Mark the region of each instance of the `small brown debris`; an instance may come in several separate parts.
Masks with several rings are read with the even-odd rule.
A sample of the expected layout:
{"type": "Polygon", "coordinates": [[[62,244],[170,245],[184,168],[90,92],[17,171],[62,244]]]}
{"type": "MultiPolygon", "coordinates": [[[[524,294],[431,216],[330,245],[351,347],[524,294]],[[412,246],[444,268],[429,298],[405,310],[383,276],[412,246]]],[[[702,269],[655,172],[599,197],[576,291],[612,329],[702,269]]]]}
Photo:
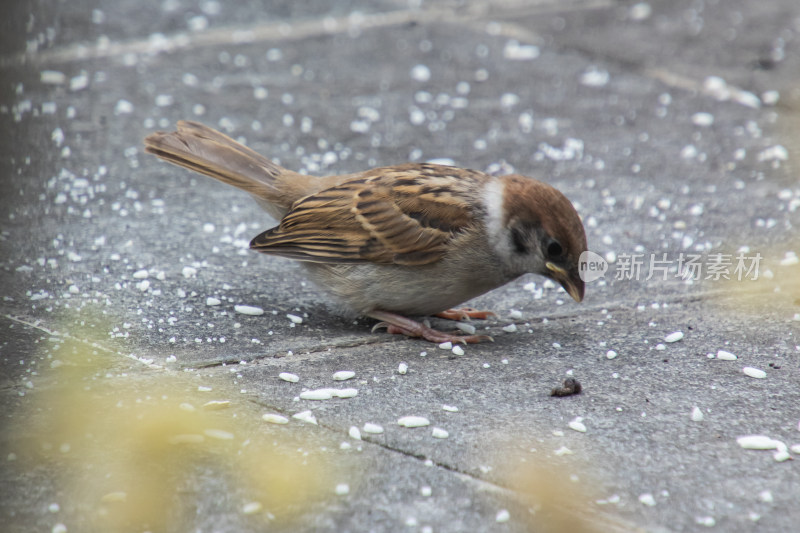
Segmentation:
{"type": "Polygon", "coordinates": [[[582,385],[576,379],[572,378],[568,378],[564,380],[564,381],[562,386],[553,388],[550,395],[556,397],[561,397],[579,394],[582,390],[582,385]]]}

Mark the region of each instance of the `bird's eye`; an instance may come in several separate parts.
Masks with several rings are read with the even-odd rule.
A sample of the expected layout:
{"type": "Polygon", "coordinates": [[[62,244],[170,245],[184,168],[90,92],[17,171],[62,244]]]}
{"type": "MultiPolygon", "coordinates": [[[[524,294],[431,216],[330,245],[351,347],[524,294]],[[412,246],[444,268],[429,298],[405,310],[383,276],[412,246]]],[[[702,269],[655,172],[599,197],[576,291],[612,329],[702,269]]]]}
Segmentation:
{"type": "Polygon", "coordinates": [[[546,251],[549,258],[557,258],[561,256],[563,252],[563,247],[558,241],[554,239],[550,239],[547,243],[546,251]]]}

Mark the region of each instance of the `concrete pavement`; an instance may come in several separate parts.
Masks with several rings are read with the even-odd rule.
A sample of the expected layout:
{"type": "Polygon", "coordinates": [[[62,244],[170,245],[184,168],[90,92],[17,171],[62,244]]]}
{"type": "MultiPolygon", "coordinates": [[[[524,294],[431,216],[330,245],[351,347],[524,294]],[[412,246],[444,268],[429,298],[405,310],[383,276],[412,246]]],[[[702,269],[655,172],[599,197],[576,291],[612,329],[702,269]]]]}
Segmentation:
{"type": "Polygon", "coordinates": [[[798,452],[800,441],[800,306],[798,140],[800,9],[791,0],[621,3],[602,0],[563,2],[278,2],[263,6],[172,0],[131,4],[80,1],[40,7],[19,3],[2,24],[0,256],[3,433],[0,442],[0,509],[7,531],[564,531],[790,531],[800,518],[798,452]],[[409,161],[444,159],[464,167],[532,175],[557,186],[579,207],[592,249],[610,262],[605,279],[589,284],[582,305],[532,275],[470,302],[497,311],[497,318],[473,324],[497,342],[466,347],[463,355],[415,340],[371,332],[372,321],[343,319],[291,262],[247,251],[248,240],[274,223],[246,195],[143,154],[142,137],[173,126],[181,118],[215,126],[288,167],[314,174],[342,173],[409,161]],[[581,395],[553,399],[549,391],[571,375],[584,386],[581,395]],[[425,417],[430,425],[411,428],[397,424],[405,416],[425,417]],[[241,305],[262,308],[260,316],[238,312],[241,305]],[[353,371],[351,380],[333,380],[337,371],[353,371]],[[314,400],[335,388],[342,397],[314,400]]]}

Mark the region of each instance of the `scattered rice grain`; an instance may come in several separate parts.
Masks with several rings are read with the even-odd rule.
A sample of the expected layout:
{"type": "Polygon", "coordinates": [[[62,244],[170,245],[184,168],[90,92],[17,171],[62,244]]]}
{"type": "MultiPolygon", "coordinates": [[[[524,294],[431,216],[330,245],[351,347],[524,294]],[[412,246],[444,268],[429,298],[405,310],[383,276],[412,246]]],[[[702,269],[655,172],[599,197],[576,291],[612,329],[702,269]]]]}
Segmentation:
{"type": "Polygon", "coordinates": [[[317,425],[317,419],[310,410],[306,410],[296,414],[292,415],[292,419],[293,418],[309,423],[317,425]]]}
{"type": "Polygon", "coordinates": [[[203,404],[203,408],[207,410],[219,410],[224,409],[230,407],[230,401],[226,400],[212,400],[203,404]]]}
{"type": "Polygon", "coordinates": [[[215,429],[206,429],[203,433],[207,436],[215,439],[222,440],[234,440],[234,434],[230,432],[223,430],[219,429],[215,429]]]}
{"type": "Polygon", "coordinates": [[[767,375],[765,371],[752,367],[744,367],[742,370],[744,374],[750,377],[758,379],[763,379],[767,377],[767,375]]]}
{"type": "Polygon", "coordinates": [[[449,437],[449,433],[445,430],[441,428],[435,427],[433,428],[432,429],[432,437],[439,439],[445,439],[449,437]]]}
{"type": "Polygon", "coordinates": [[[677,342],[683,339],[684,337],[684,333],[680,331],[676,331],[674,332],[669,334],[664,337],[664,341],[668,343],[672,343],[677,342]]]}
{"type": "Polygon", "coordinates": [[[398,425],[410,428],[421,427],[430,425],[430,422],[427,418],[419,416],[404,416],[397,420],[398,425]]]}
{"type": "Polygon", "coordinates": [[[583,417],[577,417],[569,422],[567,426],[575,431],[584,433],[588,430],[583,422],[582,423],[583,417]]]}
{"type": "Polygon", "coordinates": [[[642,493],[638,498],[639,502],[643,504],[651,507],[656,505],[656,501],[654,497],[651,493],[642,493]]]}
{"type": "Polygon", "coordinates": [[[289,420],[287,417],[277,414],[270,413],[262,415],[262,419],[267,422],[274,424],[288,424],[289,420]]]}
{"type": "Polygon", "coordinates": [[[254,316],[259,316],[264,314],[264,310],[260,307],[245,305],[235,305],[234,309],[237,313],[254,316]]]}
{"type": "Polygon", "coordinates": [[[250,502],[245,504],[242,508],[243,514],[250,515],[259,513],[263,508],[262,503],[256,501],[250,502]]]}

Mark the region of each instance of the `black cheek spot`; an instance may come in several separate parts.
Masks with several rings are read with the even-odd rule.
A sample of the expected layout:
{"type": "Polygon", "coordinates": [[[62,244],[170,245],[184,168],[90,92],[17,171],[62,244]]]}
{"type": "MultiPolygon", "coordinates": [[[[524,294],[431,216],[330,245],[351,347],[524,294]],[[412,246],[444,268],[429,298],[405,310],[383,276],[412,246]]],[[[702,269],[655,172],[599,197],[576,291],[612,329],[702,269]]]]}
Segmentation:
{"type": "Polygon", "coordinates": [[[512,243],[516,252],[522,254],[527,254],[529,250],[528,249],[525,238],[525,233],[518,228],[512,228],[511,233],[512,243]]]}

